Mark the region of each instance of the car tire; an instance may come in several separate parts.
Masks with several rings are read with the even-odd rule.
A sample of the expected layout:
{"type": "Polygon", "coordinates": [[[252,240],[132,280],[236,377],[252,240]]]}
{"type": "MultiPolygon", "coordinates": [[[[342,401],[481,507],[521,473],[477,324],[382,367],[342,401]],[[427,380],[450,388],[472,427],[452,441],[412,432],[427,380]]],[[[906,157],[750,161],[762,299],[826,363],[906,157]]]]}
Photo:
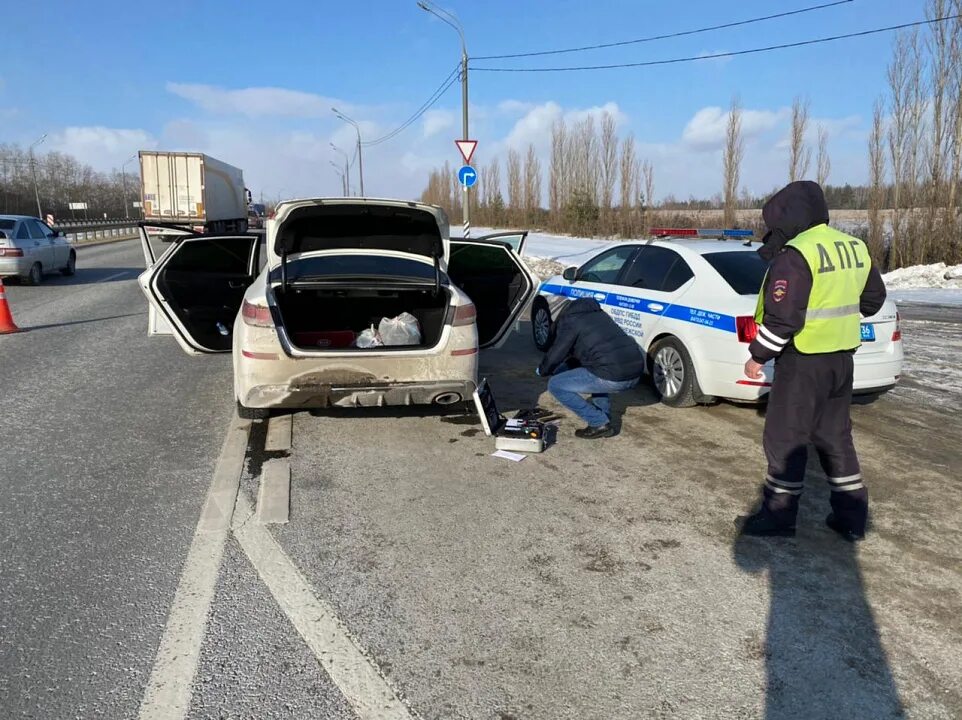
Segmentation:
{"type": "Polygon", "coordinates": [[[67,276],[71,276],[75,275],[76,269],[76,252],[71,249],[67,265],[61,270],[62,275],[67,276]]]}
{"type": "Polygon", "coordinates": [[[648,365],[651,381],[663,404],[676,408],[693,407],[703,399],[690,355],[679,339],[669,336],[657,341],[649,350],[648,365]]]}
{"type": "Polygon", "coordinates": [[[266,408],[249,408],[241,404],[239,400],[236,403],[238,417],[247,420],[254,420],[265,419],[270,416],[270,409],[266,408]]]}
{"type": "Polygon", "coordinates": [[[538,350],[543,352],[547,350],[550,344],[552,329],[552,321],[549,307],[547,303],[544,299],[539,297],[535,301],[532,307],[531,319],[533,340],[535,345],[538,350]]]}
{"type": "Polygon", "coordinates": [[[30,270],[30,273],[23,279],[23,283],[27,285],[35,286],[40,284],[42,280],[42,268],[40,263],[34,263],[30,270]]]}

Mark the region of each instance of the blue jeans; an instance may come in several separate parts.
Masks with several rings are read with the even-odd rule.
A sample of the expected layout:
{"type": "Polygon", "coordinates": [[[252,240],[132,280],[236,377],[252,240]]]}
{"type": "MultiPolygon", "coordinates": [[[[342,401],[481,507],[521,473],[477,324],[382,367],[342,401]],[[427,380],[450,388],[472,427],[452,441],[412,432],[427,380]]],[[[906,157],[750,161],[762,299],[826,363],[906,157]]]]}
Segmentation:
{"type": "Polygon", "coordinates": [[[584,368],[566,370],[563,365],[560,372],[550,377],[548,381],[548,390],[561,404],[584,420],[589,426],[600,427],[610,423],[610,393],[627,390],[638,384],[639,378],[621,381],[606,380],[596,376],[584,368]],[[590,400],[585,399],[582,395],[590,395],[590,400]]]}

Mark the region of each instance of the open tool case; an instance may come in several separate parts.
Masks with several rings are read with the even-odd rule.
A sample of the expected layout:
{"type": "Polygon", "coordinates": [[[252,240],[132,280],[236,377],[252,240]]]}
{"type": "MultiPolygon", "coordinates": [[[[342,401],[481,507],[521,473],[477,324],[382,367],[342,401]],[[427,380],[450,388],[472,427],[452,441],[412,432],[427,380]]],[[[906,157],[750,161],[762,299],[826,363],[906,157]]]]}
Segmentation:
{"type": "Polygon", "coordinates": [[[518,452],[539,453],[545,449],[545,424],[538,419],[550,413],[541,409],[519,410],[512,419],[507,419],[498,411],[493,393],[487,382],[484,378],[474,393],[473,398],[486,436],[494,436],[496,449],[518,452]]]}

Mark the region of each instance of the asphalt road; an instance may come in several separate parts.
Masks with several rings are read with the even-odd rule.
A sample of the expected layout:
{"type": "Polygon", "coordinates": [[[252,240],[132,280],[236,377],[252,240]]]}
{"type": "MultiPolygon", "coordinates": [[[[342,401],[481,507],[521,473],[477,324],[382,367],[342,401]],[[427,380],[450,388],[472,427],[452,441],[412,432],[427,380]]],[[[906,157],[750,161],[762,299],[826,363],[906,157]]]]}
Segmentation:
{"type": "MultiPolygon", "coordinates": [[[[239,507],[255,500],[266,464],[288,462],[291,474],[290,523],[266,528],[235,514],[207,617],[195,638],[198,660],[187,690],[189,718],[343,718],[406,717],[511,720],[578,718],[962,718],[962,560],[957,541],[962,519],[958,503],[962,389],[948,381],[962,374],[956,350],[962,340],[961,311],[905,306],[906,378],[896,391],[852,410],[857,440],[874,503],[873,533],[857,550],[839,541],[822,526],[828,495],[820,469],[811,466],[798,539],[769,542],[735,538],[731,519],[753,505],[764,470],[760,446],[762,418],[758,410],[726,404],[680,411],[661,406],[642,388],[620,396],[621,435],[598,444],[576,440],[573,420],[562,418],[556,445],[519,463],[490,457],[493,446],[470,417],[409,409],[295,413],[291,450],[266,450],[267,422],[253,423],[241,474],[239,507]],[[345,674],[327,651],[344,640],[361,660],[345,674]],[[386,687],[405,709],[399,715],[362,701],[386,687]],[[375,690],[351,681],[361,665],[376,669],[375,690]],[[311,635],[312,624],[324,621],[328,633],[311,635]],[[271,574],[290,565],[285,584],[271,574]]],[[[227,357],[188,358],[170,339],[147,339],[145,303],[133,279],[143,263],[136,243],[81,249],[78,277],[8,290],[16,319],[28,332],[0,338],[0,365],[5,389],[0,456],[0,714],[14,718],[136,718],[159,648],[172,631],[168,618],[232,413],[227,357]]],[[[484,356],[483,367],[504,409],[553,404],[531,372],[537,361],[525,325],[503,350],[484,356]]]]}

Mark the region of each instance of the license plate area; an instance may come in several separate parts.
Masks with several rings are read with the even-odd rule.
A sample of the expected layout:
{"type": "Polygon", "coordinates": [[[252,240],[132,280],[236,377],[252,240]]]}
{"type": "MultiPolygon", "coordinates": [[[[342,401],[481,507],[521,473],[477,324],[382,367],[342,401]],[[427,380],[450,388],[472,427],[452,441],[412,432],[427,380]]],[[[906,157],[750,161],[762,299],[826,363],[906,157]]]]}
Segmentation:
{"type": "Polygon", "coordinates": [[[861,340],[864,342],[874,342],[876,339],[874,324],[862,323],[860,327],[861,335],[861,340]]]}

